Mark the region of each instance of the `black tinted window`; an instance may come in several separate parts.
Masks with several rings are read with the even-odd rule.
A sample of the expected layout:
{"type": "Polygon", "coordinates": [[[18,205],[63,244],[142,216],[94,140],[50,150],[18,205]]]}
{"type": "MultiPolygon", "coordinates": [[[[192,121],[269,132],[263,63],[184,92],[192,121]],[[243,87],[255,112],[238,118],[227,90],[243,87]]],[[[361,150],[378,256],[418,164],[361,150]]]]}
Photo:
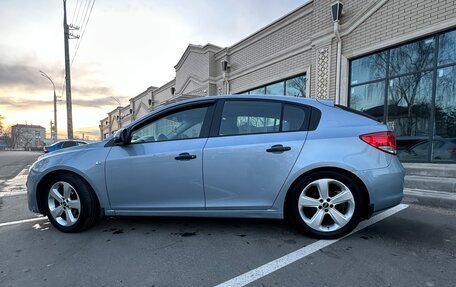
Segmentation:
{"type": "Polygon", "coordinates": [[[72,147],[76,146],[76,142],[72,141],[67,141],[69,142],[64,142],[62,146],[62,148],[65,148],[72,147]]]}
{"type": "Polygon", "coordinates": [[[282,132],[283,131],[295,131],[300,130],[304,128],[305,119],[306,117],[306,113],[304,109],[300,107],[291,105],[284,105],[283,114],[282,132]]]}
{"type": "Polygon", "coordinates": [[[251,134],[260,133],[268,133],[280,131],[281,109],[281,104],[274,102],[248,101],[226,101],[223,110],[219,135],[251,134]]]}

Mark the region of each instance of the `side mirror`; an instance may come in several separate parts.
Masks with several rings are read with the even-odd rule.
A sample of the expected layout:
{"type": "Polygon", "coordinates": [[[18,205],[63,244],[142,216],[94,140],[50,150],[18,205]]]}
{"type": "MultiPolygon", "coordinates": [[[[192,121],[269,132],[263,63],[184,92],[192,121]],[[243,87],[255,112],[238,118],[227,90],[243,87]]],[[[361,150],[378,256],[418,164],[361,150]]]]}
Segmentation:
{"type": "Polygon", "coordinates": [[[117,145],[121,145],[121,146],[129,144],[130,140],[130,133],[129,129],[124,128],[117,131],[114,135],[114,143],[117,145]]]}

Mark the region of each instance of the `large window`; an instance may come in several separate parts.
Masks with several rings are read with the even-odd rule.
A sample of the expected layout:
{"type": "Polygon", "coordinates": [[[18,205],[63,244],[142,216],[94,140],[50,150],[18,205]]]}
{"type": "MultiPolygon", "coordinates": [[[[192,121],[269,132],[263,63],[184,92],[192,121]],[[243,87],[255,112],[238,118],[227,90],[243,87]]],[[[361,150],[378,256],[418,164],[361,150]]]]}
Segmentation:
{"type": "Polygon", "coordinates": [[[386,124],[395,132],[398,143],[398,157],[404,161],[439,161],[456,162],[456,35],[456,31],[451,31],[422,39],[357,59],[351,61],[350,72],[349,107],[370,114],[386,124]]]}
{"type": "Polygon", "coordinates": [[[300,97],[306,97],[306,88],[307,83],[305,75],[301,75],[290,78],[277,82],[264,86],[259,87],[245,92],[243,93],[252,94],[259,94],[278,95],[282,95],[300,97]]]}

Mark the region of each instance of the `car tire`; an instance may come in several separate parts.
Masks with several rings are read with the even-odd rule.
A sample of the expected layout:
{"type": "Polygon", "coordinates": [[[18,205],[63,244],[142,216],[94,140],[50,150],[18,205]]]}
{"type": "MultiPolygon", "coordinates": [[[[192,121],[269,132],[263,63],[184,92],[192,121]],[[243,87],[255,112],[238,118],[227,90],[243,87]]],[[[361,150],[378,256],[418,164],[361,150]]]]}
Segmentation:
{"type": "Polygon", "coordinates": [[[44,201],[47,215],[49,220],[54,227],[63,232],[72,233],[83,231],[93,226],[96,222],[99,216],[99,205],[95,193],[88,183],[87,183],[77,175],[65,173],[54,176],[47,186],[44,201]]]}
{"type": "Polygon", "coordinates": [[[312,237],[320,239],[335,239],[346,235],[354,229],[363,217],[366,209],[364,196],[361,190],[354,180],[343,174],[331,171],[323,171],[314,173],[300,180],[291,191],[290,197],[290,201],[287,205],[287,211],[293,223],[299,230],[312,237]]]}

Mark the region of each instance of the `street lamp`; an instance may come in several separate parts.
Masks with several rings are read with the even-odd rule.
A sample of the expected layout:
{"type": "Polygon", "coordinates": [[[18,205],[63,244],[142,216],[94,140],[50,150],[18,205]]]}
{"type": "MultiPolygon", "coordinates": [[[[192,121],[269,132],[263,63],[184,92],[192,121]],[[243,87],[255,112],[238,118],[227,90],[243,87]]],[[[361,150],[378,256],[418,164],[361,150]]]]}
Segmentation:
{"type": "Polygon", "coordinates": [[[42,74],[40,75],[44,77],[47,79],[52,83],[54,92],[54,124],[53,128],[54,130],[54,134],[52,134],[52,129],[51,132],[51,136],[55,142],[56,140],[57,142],[57,104],[57,100],[55,88],[55,85],[51,78],[44,72],[40,70],[38,71],[42,74]]]}

